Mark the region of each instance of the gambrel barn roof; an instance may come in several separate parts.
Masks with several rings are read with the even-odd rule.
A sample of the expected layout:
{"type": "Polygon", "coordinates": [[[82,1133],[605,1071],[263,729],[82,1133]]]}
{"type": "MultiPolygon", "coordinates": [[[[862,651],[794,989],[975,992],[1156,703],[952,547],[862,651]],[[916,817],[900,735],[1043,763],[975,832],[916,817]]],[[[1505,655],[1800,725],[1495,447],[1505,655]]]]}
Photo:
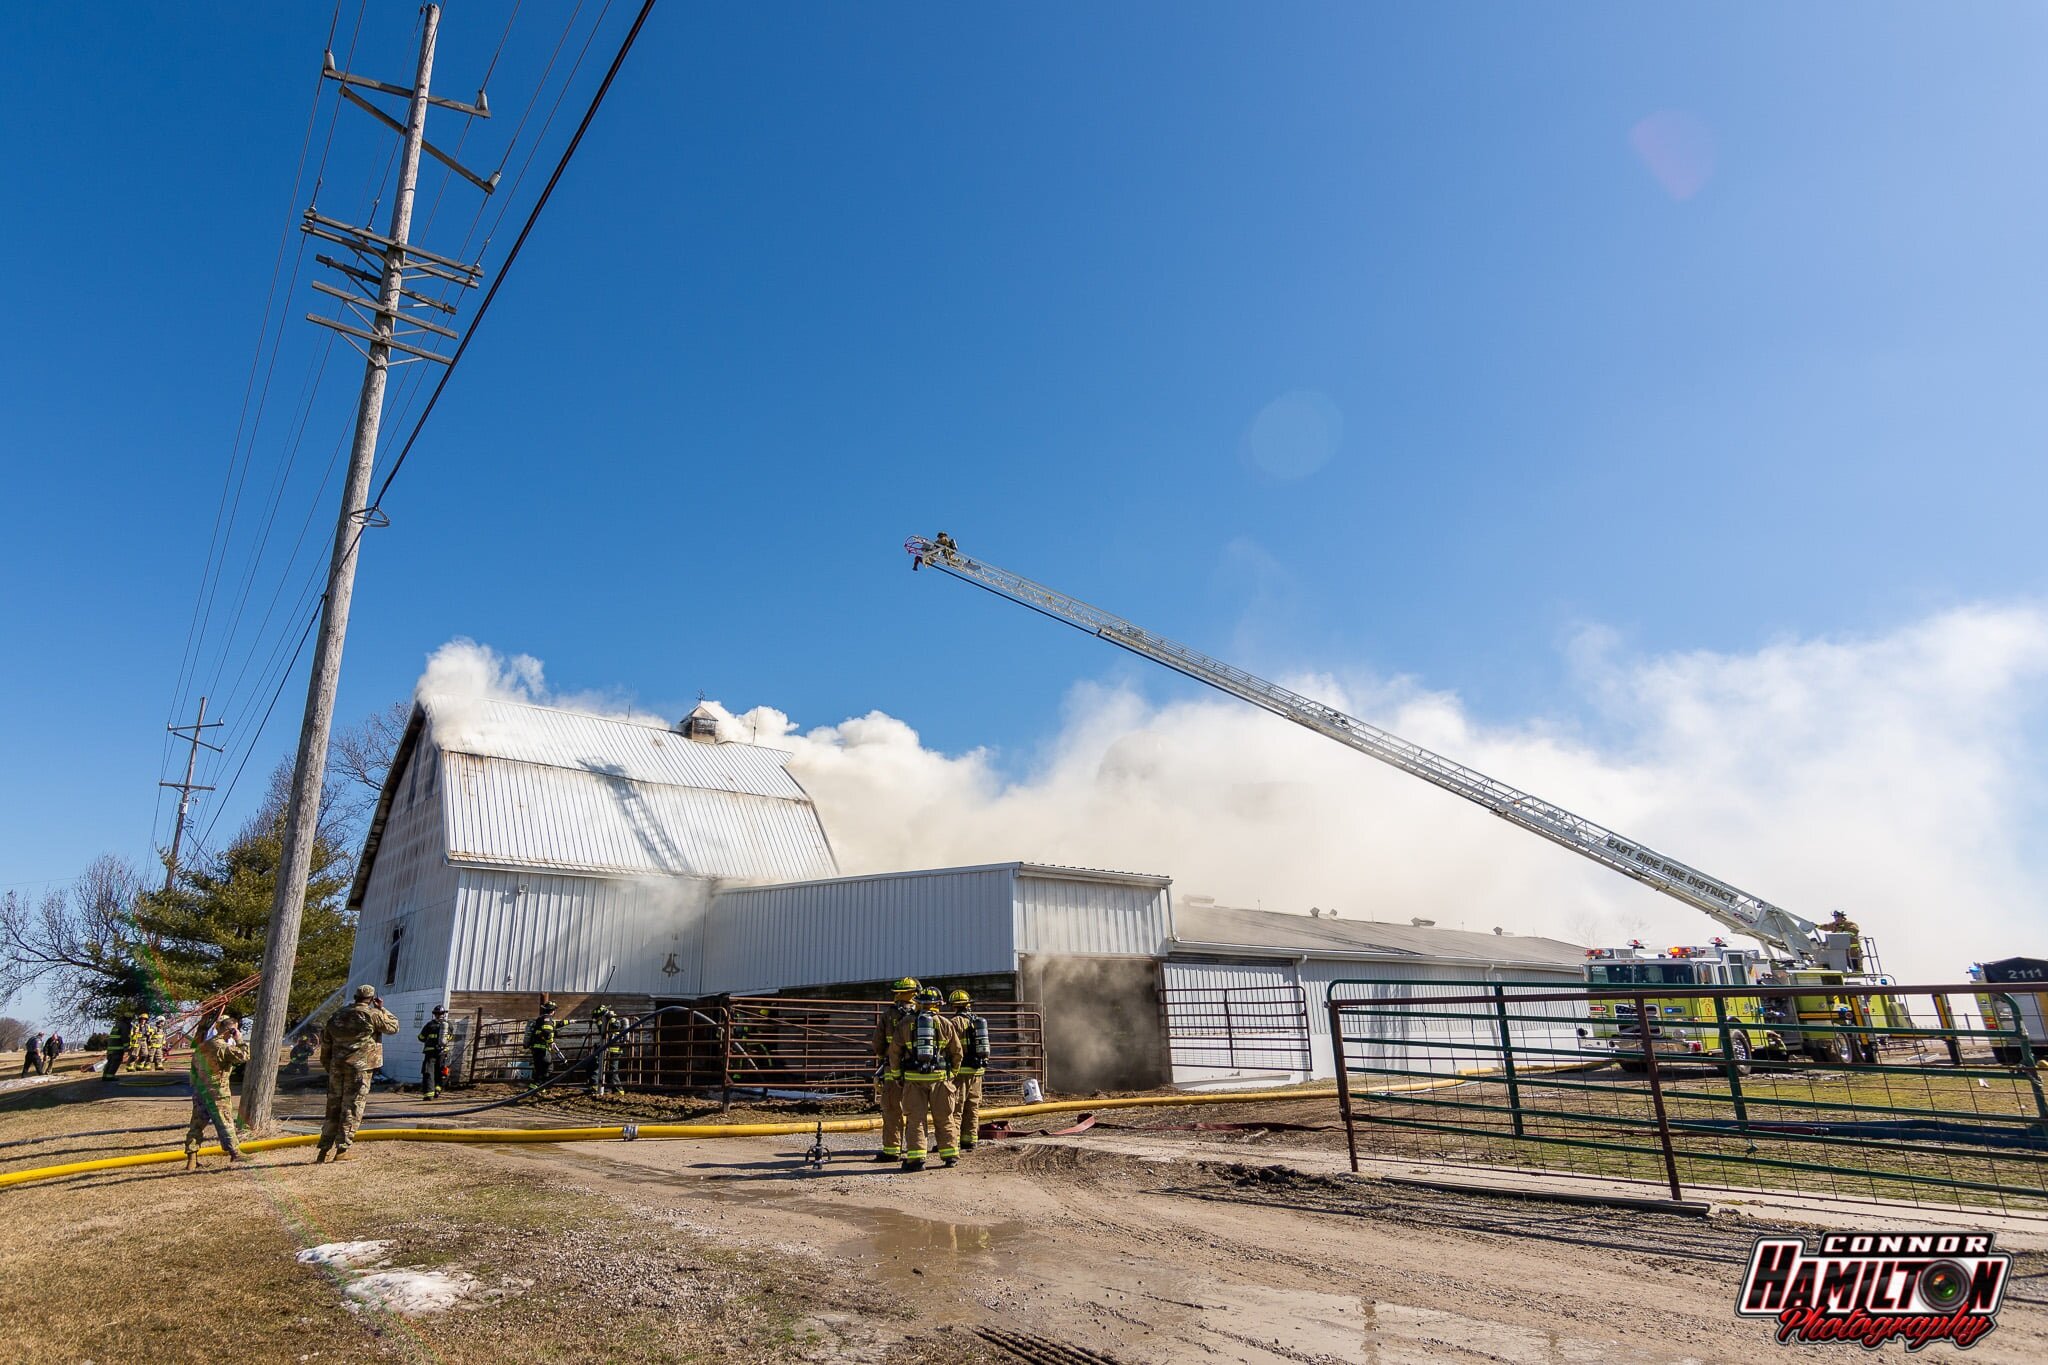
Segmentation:
{"type": "Polygon", "coordinates": [[[838,869],[815,806],[787,769],[787,753],[741,743],[698,743],[665,726],[503,700],[429,697],[417,703],[380,797],[350,900],[359,905],[394,800],[438,800],[447,860],[453,864],[621,877],[684,876],[745,881],[785,881],[834,876],[838,869]]]}

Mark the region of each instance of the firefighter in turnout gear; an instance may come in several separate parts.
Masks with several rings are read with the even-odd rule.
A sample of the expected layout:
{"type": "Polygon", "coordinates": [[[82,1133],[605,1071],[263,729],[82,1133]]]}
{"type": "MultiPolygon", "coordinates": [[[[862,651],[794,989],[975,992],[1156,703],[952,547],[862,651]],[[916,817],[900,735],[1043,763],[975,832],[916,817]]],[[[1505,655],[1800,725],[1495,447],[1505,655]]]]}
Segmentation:
{"type": "Polygon", "coordinates": [[[101,1074],[103,1080],[111,1080],[118,1072],[127,1055],[131,1042],[132,1021],[124,1016],[116,1016],[108,1038],[106,1058],[101,1074]]]}
{"type": "Polygon", "coordinates": [[[874,1051],[878,1075],[878,1097],[882,1113],[882,1146],[873,1161],[900,1160],[904,1112],[902,1074],[891,1062],[891,1042],[895,1024],[916,1014],[916,999],[920,986],[914,978],[904,977],[893,983],[893,1003],[883,1011],[874,1035],[874,1051]]]}
{"type": "Polygon", "coordinates": [[[381,1037],[398,1032],[400,1022],[384,1008],[373,986],[366,984],[357,986],[352,1004],[333,1013],[321,1030],[321,1051],[327,1077],[327,1107],[314,1162],[346,1159],[368,1099],[374,1074],[383,1062],[381,1037]]]}
{"type": "Polygon", "coordinates": [[[922,1170],[928,1153],[926,1139],[928,1122],[934,1145],[928,1150],[949,1166],[957,1164],[959,1154],[953,1129],[953,1109],[948,1077],[962,1059],[957,1030],[941,1012],[939,991],[927,988],[920,993],[916,1014],[892,1023],[888,1066],[902,1076],[904,1117],[903,1124],[902,1170],[922,1170]]]}
{"type": "Polygon", "coordinates": [[[550,1055],[554,1049],[556,1032],[559,1026],[553,1017],[557,1009],[556,1001],[543,998],[536,1018],[529,1022],[526,1032],[526,1045],[530,1055],[532,1084],[536,1086],[546,1083],[550,1074],[550,1055]]]}
{"type": "Polygon", "coordinates": [[[988,1021],[973,1012],[970,994],[963,989],[955,989],[948,997],[952,1012],[949,1019],[958,1033],[961,1056],[952,1073],[953,1109],[960,1153],[973,1152],[977,1143],[983,1080],[990,1058],[988,1021]]]}
{"type": "Polygon", "coordinates": [[[422,1046],[422,1061],[421,1080],[423,1098],[429,1100],[436,1099],[447,1073],[446,1059],[448,1040],[448,1029],[445,1006],[436,1005],[432,1011],[432,1017],[419,1032],[417,1037],[422,1046]]]}
{"type": "Polygon", "coordinates": [[[593,1092],[596,1096],[622,1095],[621,1065],[627,1037],[633,1020],[616,1012],[607,1005],[600,1005],[593,1014],[592,1021],[596,1044],[600,1050],[595,1065],[593,1092]]]}

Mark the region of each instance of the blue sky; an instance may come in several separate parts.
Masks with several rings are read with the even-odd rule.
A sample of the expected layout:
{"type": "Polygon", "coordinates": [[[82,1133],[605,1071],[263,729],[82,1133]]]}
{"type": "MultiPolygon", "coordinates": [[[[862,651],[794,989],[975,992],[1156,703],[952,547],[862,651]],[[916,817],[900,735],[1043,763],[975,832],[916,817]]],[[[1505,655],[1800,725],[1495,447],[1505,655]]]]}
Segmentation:
{"type": "MultiPolygon", "coordinates": [[[[1188,686],[903,564],[901,537],[944,527],[973,550],[1265,672],[1362,668],[1457,692],[1478,718],[1585,721],[1564,642],[1596,623],[1643,655],[1882,631],[1959,602],[2035,600],[2044,592],[2043,299],[2047,16],[2026,5],[1257,5],[706,7],[670,2],[655,17],[395,489],[363,559],[340,708],[345,719],[407,694],[427,651],[458,634],[543,658],[559,687],[624,689],[652,707],[773,704],[808,725],[884,708],[948,752],[985,744],[1028,766],[1078,679],[1128,679],[1159,698],[1188,686]]],[[[103,848],[143,858],[169,815],[154,786],[224,474],[245,451],[247,479],[197,680],[255,761],[224,809],[233,825],[292,740],[304,682],[294,676],[266,735],[251,735],[310,551],[265,632],[255,629],[306,516],[321,547],[334,509],[317,480],[348,420],[360,364],[337,346],[317,388],[312,258],[264,312],[281,230],[310,197],[292,186],[332,12],[325,6],[9,6],[0,16],[0,113],[12,130],[0,224],[16,318],[0,346],[15,511],[1,540],[0,886],[68,877],[103,848]],[[235,444],[258,331],[279,339],[262,422],[235,444]],[[275,487],[278,530],[248,568],[275,487]]],[[[489,124],[437,112],[428,132],[495,166],[573,8],[527,0],[499,52],[489,124]]],[[[598,6],[586,5],[506,171],[510,218],[482,256],[494,268],[635,7],[613,6],[524,180],[512,181],[598,6]]],[[[331,86],[310,124],[323,213],[367,219],[390,140],[352,108],[329,128],[331,86]]],[[[344,0],[335,47],[357,71],[408,80],[414,5],[386,0],[344,0]]],[[[471,94],[505,27],[504,5],[448,5],[436,89],[471,94]]],[[[430,173],[423,246],[456,255],[477,198],[430,173]]],[[[403,376],[386,429],[409,430],[403,376]]]]}

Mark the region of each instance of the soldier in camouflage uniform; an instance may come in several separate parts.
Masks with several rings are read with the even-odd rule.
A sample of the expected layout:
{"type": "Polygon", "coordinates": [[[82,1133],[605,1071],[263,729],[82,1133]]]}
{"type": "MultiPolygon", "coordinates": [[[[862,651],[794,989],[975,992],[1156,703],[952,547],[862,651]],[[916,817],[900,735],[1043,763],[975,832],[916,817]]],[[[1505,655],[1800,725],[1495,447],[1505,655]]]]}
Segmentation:
{"type": "Polygon", "coordinates": [[[352,1004],[336,1012],[322,1028],[322,1054],[327,1075],[327,1108],[314,1162],[346,1159],[364,1110],[374,1075],[383,1060],[381,1037],[398,1032],[399,1021],[384,1009],[374,987],[366,984],[357,986],[352,1004]]]}
{"type": "Polygon", "coordinates": [[[250,1053],[234,1016],[223,1014],[210,1037],[195,1038],[189,1074],[194,1098],[184,1146],[187,1170],[193,1170],[206,1128],[211,1124],[231,1166],[248,1160],[239,1148],[232,1115],[231,1074],[233,1067],[248,1061],[250,1053]]]}

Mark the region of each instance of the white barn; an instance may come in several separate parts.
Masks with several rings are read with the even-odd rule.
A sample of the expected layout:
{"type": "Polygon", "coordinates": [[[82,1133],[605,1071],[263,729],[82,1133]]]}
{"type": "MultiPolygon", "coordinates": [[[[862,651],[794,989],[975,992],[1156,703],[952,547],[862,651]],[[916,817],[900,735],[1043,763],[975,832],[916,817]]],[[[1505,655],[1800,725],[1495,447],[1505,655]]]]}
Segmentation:
{"type": "Polygon", "coordinates": [[[832,876],[838,869],[815,807],[786,769],[787,754],[750,745],[712,742],[709,717],[694,713],[675,729],[512,702],[428,699],[416,707],[380,794],[348,903],[358,917],[350,980],[377,985],[405,1028],[386,1047],[394,1075],[417,1065],[416,1028],[434,1004],[447,1004],[457,1020],[480,1008],[490,1017],[526,1016],[542,992],[572,1007],[601,994],[629,1003],[704,995],[704,926],[714,888],[722,882],[783,881],[832,876]]]}

